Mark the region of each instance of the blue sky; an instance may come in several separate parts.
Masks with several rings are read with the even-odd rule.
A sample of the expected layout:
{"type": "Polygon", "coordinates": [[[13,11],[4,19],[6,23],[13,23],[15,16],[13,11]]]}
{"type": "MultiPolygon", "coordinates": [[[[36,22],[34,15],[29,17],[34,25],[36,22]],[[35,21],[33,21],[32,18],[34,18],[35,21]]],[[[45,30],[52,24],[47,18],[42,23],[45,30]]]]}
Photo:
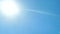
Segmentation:
{"type": "Polygon", "coordinates": [[[24,7],[24,9],[30,9],[29,11],[28,10],[23,10],[21,16],[18,17],[17,20],[14,21],[12,22],[13,24],[10,25],[9,27],[8,25],[5,24],[2,24],[2,23],[5,23],[5,22],[2,17],[0,17],[0,34],[60,34],[59,32],[60,32],[60,5],[59,4],[60,4],[60,2],[59,2],[60,0],[18,0],[17,2],[19,2],[19,4],[22,3],[24,7]],[[48,13],[52,13],[52,15],[48,15],[48,14],[41,14],[41,13],[38,13],[38,11],[42,11],[42,12],[48,12],[48,13]],[[31,11],[31,10],[36,10],[36,11],[31,11]],[[18,23],[18,25],[15,24],[14,23],[18,23]],[[53,15],[54,13],[56,16],[53,15]],[[52,15],[53,15],[53,16],[52,15]]]}

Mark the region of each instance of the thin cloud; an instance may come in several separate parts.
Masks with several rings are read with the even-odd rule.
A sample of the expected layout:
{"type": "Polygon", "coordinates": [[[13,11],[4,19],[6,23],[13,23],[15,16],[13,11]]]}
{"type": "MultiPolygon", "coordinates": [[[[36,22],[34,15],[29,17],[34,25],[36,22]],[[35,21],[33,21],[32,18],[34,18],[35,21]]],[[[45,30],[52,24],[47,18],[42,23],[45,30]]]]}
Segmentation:
{"type": "Polygon", "coordinates": [[[34,10],[29,9],[25,9],[23,10],[35,12],[41,14],[49,15],[54,16],[58,16],[58,15],[51,13],[46,12],[42,11],[34,10]]]}

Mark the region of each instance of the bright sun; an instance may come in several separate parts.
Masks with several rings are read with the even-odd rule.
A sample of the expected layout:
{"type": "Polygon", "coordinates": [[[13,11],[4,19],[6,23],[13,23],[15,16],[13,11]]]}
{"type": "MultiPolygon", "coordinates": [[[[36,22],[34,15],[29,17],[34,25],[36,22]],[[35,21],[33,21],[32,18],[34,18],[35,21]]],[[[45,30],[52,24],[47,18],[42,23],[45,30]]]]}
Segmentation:
{"type": "Polygon", "coordinates": [[[7,18],[10,19],[11,19],[18,15],[19,13],[19,9],[16,3],[11,0],[10,1],[6,0],[5,0],[3,1],[2,2],[1,8],[2,10],[2,15],[7,18]]]}

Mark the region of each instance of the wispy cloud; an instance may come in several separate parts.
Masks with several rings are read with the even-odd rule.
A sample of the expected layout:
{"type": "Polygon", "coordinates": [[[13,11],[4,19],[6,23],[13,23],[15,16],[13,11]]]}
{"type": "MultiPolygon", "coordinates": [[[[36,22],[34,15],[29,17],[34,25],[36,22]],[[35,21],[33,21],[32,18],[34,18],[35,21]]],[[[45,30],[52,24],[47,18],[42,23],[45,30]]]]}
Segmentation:
{"type": "Polygon", "coordinates": [[[23,10],[29,11],[36,12],[36,13],[48,15],[53,16],[58,16],[58,15],[51,13],[43,11],[33,10],[29,9],[25,9],[23,10]]]}

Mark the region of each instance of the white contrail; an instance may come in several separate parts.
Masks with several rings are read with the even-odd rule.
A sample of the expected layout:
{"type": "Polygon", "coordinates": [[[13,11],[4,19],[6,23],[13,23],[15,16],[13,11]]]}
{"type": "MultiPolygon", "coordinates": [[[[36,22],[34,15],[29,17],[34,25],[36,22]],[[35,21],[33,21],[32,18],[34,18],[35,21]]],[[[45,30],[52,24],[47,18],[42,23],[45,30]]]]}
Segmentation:
{"type": "Polygon", "coordinates": [[[51,13],[46,12],[42,11],[34,10],[29,9],[25,9],[23,10],[34,12],[41,14],[49,15],[54,16],[58,16],[58,15],[51,13]]]}

